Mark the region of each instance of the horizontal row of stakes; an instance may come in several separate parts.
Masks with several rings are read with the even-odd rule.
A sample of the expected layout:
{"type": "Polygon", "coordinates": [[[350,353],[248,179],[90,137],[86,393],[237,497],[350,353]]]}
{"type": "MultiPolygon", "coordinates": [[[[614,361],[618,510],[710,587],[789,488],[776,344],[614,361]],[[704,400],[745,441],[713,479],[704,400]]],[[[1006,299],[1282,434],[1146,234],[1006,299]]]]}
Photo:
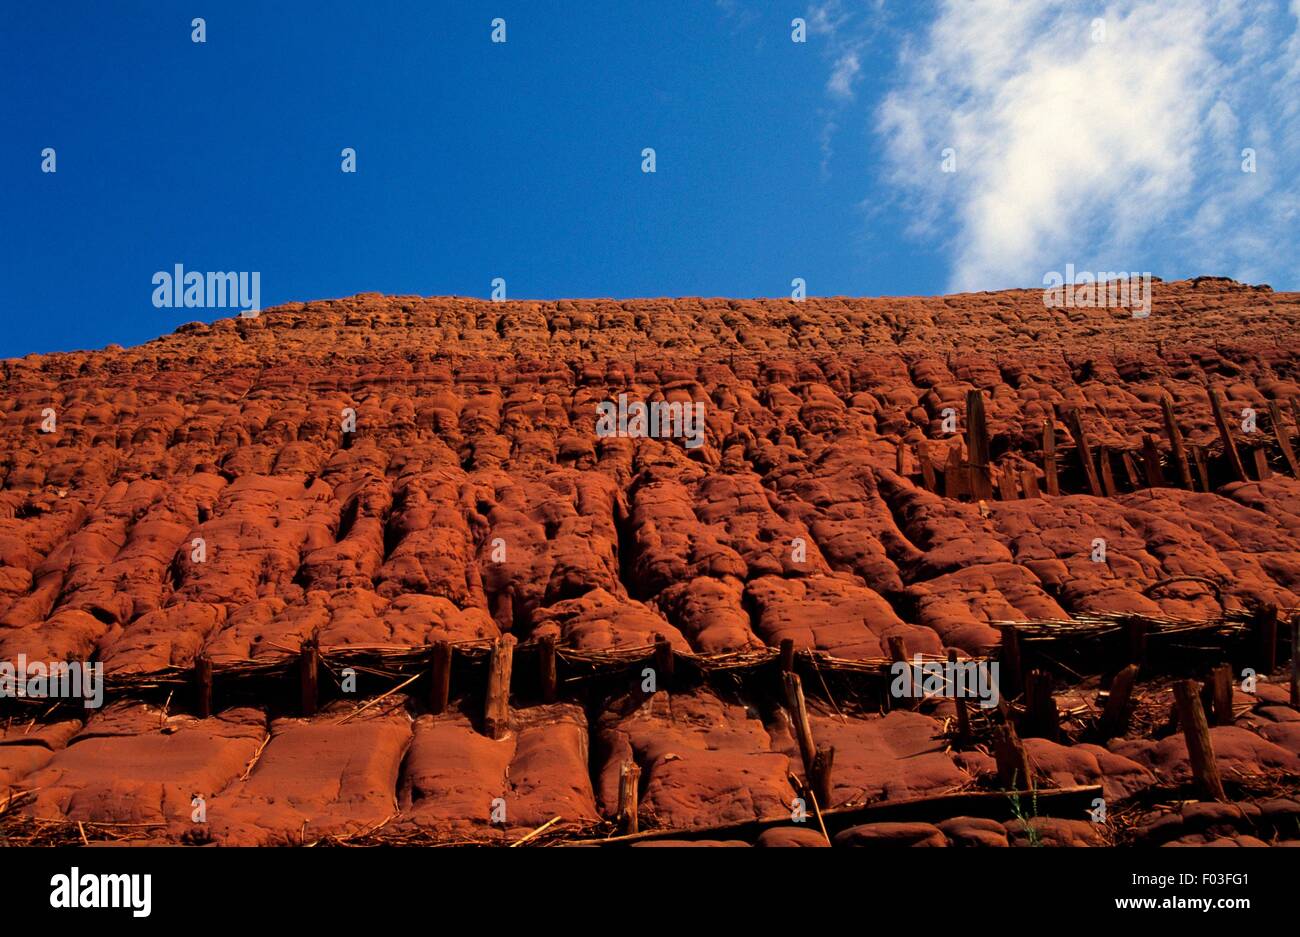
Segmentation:
{"type": "MultiPolygon", "coordinates": [[[[1032,498],[1061,495],[1055,419],[1042,420],[1042,474],[1032,465],[993,465],[984,397],[980,389],[967,392],[964,455],[960,447],[950,449],[945,466],[935,466],[925,441],[915,451],[922,483],[927,490],[953,498],[969,497],[974,500],[1032,498]],[[941,493],[939,475],[943,476],[941,493]]],[[[1062,415],[1075,441],[1075,450],[1088,493],[1098,497],[1115,496],[1119,491],[1112,457],[1117,453],[1130,489],[1170,486],[1158,439],[1145,433],[1140,449],[1114,449],[1093,443],[1077,407],[1062,415]]],[[[1186,444],[1175,416],[1173,399],[1165,392],[1160,399],[1173,487],[1207,492],[1214,490],[1206,447],[1186,444]]],[[[1277,401],[1267,401],[1269,433],[1260,432],[1247,453],[1255,481],[1272,476],[1268,447],[1274,445],[1288,474],[1300,479],[1300,466],[1277,401]]],[[[1224,464],[1231,481],[1252,481],[1227,416],[1221,390],[1210,386],[1206,391],[1220,439],[1224,464]]],[[[896,470],[903,475],[913,475],[907,448],[898,446],[896,470]]],[[[1288,405],[1300,427],[1300,403],[1292,399],[1288,405]]]]}

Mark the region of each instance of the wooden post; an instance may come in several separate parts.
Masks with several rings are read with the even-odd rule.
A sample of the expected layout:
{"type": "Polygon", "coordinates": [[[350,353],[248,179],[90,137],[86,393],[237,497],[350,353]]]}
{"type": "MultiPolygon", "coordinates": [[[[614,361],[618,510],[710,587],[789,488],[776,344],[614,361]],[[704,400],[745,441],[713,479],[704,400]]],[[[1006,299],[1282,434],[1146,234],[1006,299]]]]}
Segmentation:
{"type": "Polygon", "coordinates": [[[1164,486],[1164,481],[1160,461],[1160,453],[1156,439],[1151,434],[1144,434],[1142,452],[1143,469],[1147,486],[1152,488],[1164,486]]]}
{"type": "Polygon", "coordinates": [[[991,500],[993,494],[990,473],[990,442],[982,392],[976,388],[967,392],[966,403],[967,429],[967,444],[972,496],[975,500],[991,500]]]}
{"type": "Polygon", "coordinates": [[[1257,668],[1261,674],[1271,674],[1277,666],[1277,626],[1278,610],[1275,604],[1265,603],[1254,611],[1251,621],[1251,631],[1254,637],[1257,668]]]}
{"type": "Polygon", "coordinates": [[[814,757],[810,782],[819,810],[823,811],[832,806],[832,793],[833,789],[832,774],[835,750],[833,746],[823,746],[818,748],[814,757]]]}
{"type": "Polygon", "coordinates": [[[653,664],[656,674],[656,686],[666,691],[670,690],[674,673],[674,655],[670,643],[664,635],[656,632],[653,659],[653,664]]]}
{"type": "Polygon", "coordinates": [[[784,683],[786,706],[792,721],[804,768],[805,778],[811,781],[813,764],[816,751],[800,679],[797,674],[787,672],[784,676],[784,683]]]}
{"type": "Polygon", "coordinates": [[[557,695],[557,667],[556,640],[554,635],[547,635],[539,642],[539,672],[542,701],[547,704],[553,703],[557,695]]]}
{"type": "Polygon", "coordinates": [[[194,660],[194,675],[197,697],[197,711],[200,718],[208,718],[212,715],[213,695],[213,670],[211,658],[206,654],[200,654],[194,660]]]}
{"type": "Polygon", "coordinates": [[[1126,449],[1120,450],[1121,463],[1124,468],[1127,481],[1131,490],[1136,490],[1143,487],[1143,482],[1138,473],[1136,463],[1132,452],[1126,449]]]}
{"type": "Polygon", "coordinates": [[[450,642],[443,640],[435,643],[433,649],[430,696],[429,701],[430,709],[433,714],[442,714],[448,706],[453,647],[450,642]]]}
{"type": "Polygon", "coordinates": [[[1244,482],[1248,480],[1241,458],[1231,433],[1230,424],[1227,419],[1224,407],[1224,403],[1218,387],[1207,387],[1207,394],[1209,398],[1215,422],[1219,432],[1230,469],[1236,481],[1244,482]]]}
{"type": "MultiPolygon", "coordinates": [[[[968,743],[970,736],[970,719],[967,699],[954,691],[953,699],[957,720],[957,732],[955,741],[960,745],[964,745],[968,743]]],[[[957,651],[953,648],[949,648],[947,655],[948,662],[954,666],[957,662],[957,651]]],[[[950,669],[956,672],[954,667],[950,669]]]]}
{"type": "Polygon", "coordinates": [[[908,460],[905,446],[900,439],[896,447],[896,474],[904,478],[910,475],[908,460]]]}
{"type": "Polygon", "coordinates": [[[1291,668],[1290,705],[1294,708],[1300,709],[1300,611],[1291,617],[1291,668]]]}
{"type": "Polygon", "coordinates": [[[1128,647],[1128,661],[1140,668],[1144,662],[1147,643],[1147,637],[1150,630],[1150,623],[1144,619],[1136,618],[1127,618],[1124,623],[1124,629],[1128,647]]]}
{"type": "Polygon", "coordinates": [[[1093,455],[1084,430],[1080,411],[1077,408],[1071,411],[1071,430],[1075,438],[1077,451],[1089,488],[1089,493],[1097,497],[1103,496],[1103,490],[1093,459],[1093,455]]]}
{"type": "Polygon", "coordinates": [[[949,450],[949,455],[944,471],[944,494],[946,498],[955,500],[969,493],[969,474],[965,467],[959,446],[952,446],[949,450]]]}
{"type": "Polygon", "coordinates": [[[1188,448],[1191,454],[1202,491],[1209,493],[1212,489],[1204,448],[1199,445],[1189,445],[1188,448]]]}
{"type": "Polygon", "coordinates": [[[997,485],[999,498],[1005,501],[1016,500],[1020,497],[1018,489],[1016,476],[1013,465],[1005,462],[997,472],[997,485]]]}
{"type": "Polygon", "coordinates": [[[639,790],[640,768],[632,760],[621,763],[620,770],[618,821],[624,832],[628,834],[635,834],[639,832],[639,790]]]}
{"type": "Polygon", "coordinates": [[[1213,668],[1208,684],[1212,701],[1212,707],[1209,715],[1212,715],[1213,724],[1217,726],[1230,726],[1234,724],[1233,703],[1233,674],[1231,665],[1224,664],[1213,668]]]}
{"type": "Polygon", "coordinates": [[[500,740],[508,734],[510,718],[509,699],[514,647],[517,640],[510,633],[498,637],[492,651],[489,666],[484,723],[486,734],[494,740],[500,740]]]}
{"type": "Polygon", "coordinates": [[[1013,626],[1004,626],[1001,630],[1000,641],[998,686],[1000,696],[1007,701],[1019,695],[1022,681],[1021,674],[1022,670],[1019,631],[1013,626]]]}
{"type": "Polygon", "coordinates": [[[1256,445],[1249,448],[1250,456],[1256,479],[1262,481],[1271,477],[1272,471],[1268,463],[1267,453],[1264,445],[1256,445]]]}
{"type": "Polygon", "coordinates": [[[1174,692],[1179,718],[1188,749],[1189,760],[1194,780],[1202,792],[1211,799],[1221,801],[1226,799],[1213,749],[1209,728],[1193,679],[1185,679],[1174,684],[1174,692]]]}
{"type": "Polygon", "coordinates": [[[794,660],[794,641],[790,638],[785,638],[780,641],[779,650],[779,665],[781,673],[793,672],[794,660]]]}
{"type": "Polygon", "coordinates": [[[1026,703],[1025,720],[1022,726],[1026,736],[1041,737],[1055,742],[1059,737],[1060,727],[1059,711],[1052,694],[1053,681],[1050,675],[1035,668],[1029,672],[1026,678],[1026,688],[1025,697],[1026,703]]]}
{"type": "Polygon", "coordinates": [[[918,445],[918,460],[920,465],[924,487],[931,492],[937,492],[938,490],[934,466],[929,456],[927,442],[923,439],[918,445]]]}
{"type": "Polygon", "coordinates": [[[1098,457],[1100,465],[1100,478],[1103,491],[1106,497],[1114,497],[1118,493],[1113,474],[1113,466],[1110,449],[1105,446],[1099,446],[1098,457]]]}
{"type": "Polygon", "coordinates": [[[1118,672],[1112,679],[1100,722],[1100,729],[1104,741],[1122,734],[1127,730],[1129,718],[1129,705],[1132,691],[1138,672],[1137,664],[1129,664],[1118,672]]]}
{"type": "Polygon", "coordinates": [[[1267,405],[1272,433],[1289,471],[1293,478],[1300,478],[1300,465],[1297,461],[1296,455],[1291,443],[1290,436],[1283,422],[1281,411],[1277,401],[1269,400],[1267,405]]]}
{"type": "Polygon", "coordinates": [[[887,638],[887,644],[891,661],[896,662],[905,662],[907,657],[904,638],[899,635],[892,635],[887,638]]]}
{"type": "Polygon", "coordinates": [[[1175,417],[1172,397],[1167,392],[1160,397],[1166,432],[1170,439],[1171,451],[1171,457],[1179,482],[1183,488],[1192,491],[1194,487],[1182,436],[1175,417]]]}
{"type": "Polygon", "coordinates": [[[1032,788],[1033,779],[1026,753],[1013,725],[1009,722],[995,730],[993,741],[999,781],[1005,790],[1019,790],[1032,788]]]}
{"type": "Polygon", "coordinates": [[[315,637],[304,640],[300,648],[299,661],[300,695],[300,711],[303,716],[310,716],[316,713],[318,705],[318,685],[319,651],[315,637]]]}
{"type": "Polygon", "coordinates": [[[1030,499],[1036,499],[1041,498],[1041,491],[1038,480],[1036,471],[1032,465],[1027,465],[1022,468],[1020,475],[1020,479],[1025,498],[1030,499]]]}
{"type": "Polygon", "coordinates": [[[1049,417],[1043,420],[1042,438],[1044,479],[1045,487],[1048,495],[1054,497],[1060,494],[1057,470],[1055,435],[1055,421],[1049,417]]]}

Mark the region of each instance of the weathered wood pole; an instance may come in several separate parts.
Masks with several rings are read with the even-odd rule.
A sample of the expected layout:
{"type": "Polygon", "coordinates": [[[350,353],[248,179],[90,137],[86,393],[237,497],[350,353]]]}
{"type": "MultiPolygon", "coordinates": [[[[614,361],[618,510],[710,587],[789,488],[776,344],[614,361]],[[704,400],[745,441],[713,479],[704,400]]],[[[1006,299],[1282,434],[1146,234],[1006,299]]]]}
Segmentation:
{"type": "Polygon", "coordinates": [[[1042,438],[1044,479],[1045,488],[1049,496],[1059,496],[1060,492],[1056,458],[1055,421],[1049,417],[1043,420],[1042,438]]]}
{"type": "Polygon", "coordinates": [[[1112,679],[1100,722],[1100,730],[1104,741],[1123,734],[1127,730],[1129,719],[1129,707],[1132,691],[1138,672],[1138,665],[1129,664],[1118,672],[1112,679]]]}
{"type": "Polygon", "coordinates": [[[212,715],[213,707],[213,668],[211,658],[206,654],[200,654],[194,660],[194,677],[197,699],[197,711],[200,718],[208,718],[212,715]]]}
{"type": "Polygon", "coordinates": [[[553,703],[557,696],[557,663],[556,640],[554,635],[546,635],[539,643],[539,674],[542,702],[548,704],[553,703]]]}
{"type": "Polygon", "coordinates": [[[1194,486],[1182,436],[1175,417],[1173,398],[1166,392],[1161,399],[1161,404],[1166,432],[1170,440],[1172,459],[1180,485],[1187,490],[1193,490],[1194,486]]]}
{"type": "Polygon", "coordinates": [[[620,770],[618,821],[624,832],[628,834],[636,834],[639,830],[639,783],[641,768],[631,760],[621,763],[620,770]]]}
{"type": "Polygon", "coordinates": [[[516,639],[511,633],[498,637],[491,653],[489,668],[484,720],[485,732],[496,741],[504,738],[509,732],[510,713],[509,702],[513,655],[516,639]]]}
{"type": "Polygon", "coordinates": [[[994,731],[994,751],[999,781],[1005,790],[1026,790],[1032,787],[1033,778],[1025,750],[1012,724],[1008,722],[994,731]]]}
{"type": "Polygon", "coordinates": [[[786,673],[783,678],[785,691],[786,707],[792,721],[800,752],[806,778],[811,782],[813,763],[816,753],[816,748],[812,733],[804,696],[799,675],[792,673],[786,673]]]}
{"type": "Polygon", "coordinates": [[[1173,685],[1179,719],[1188,749],[1189,760],[1194,780],[1203,794],[1211,799],[1222,801],[1226,798],[1214,753],[1208,724],[1193,679],[1184,679],[1173,685]]]}
{"type": "Polygon", "coordinates": [[[1215,422],[1223,444],[1224,453],[1233,476],[1236,481],[1244,482],[1248,480],[1239,452],[1233,439],[1229,423],[1226,416],[1224,401],[1218,387],[1207,387],[1207,394],[1209,398],[1215,422]]]}
{"type": "Polygon", "coordinates": [[[990,471],[990,441],[983,396],[981,390],[973,389],[967,392],[966,402],[967,420],[967,445],[972,497],[976,500],[991,500],[993,492],[990,471]]]}
{"type": "Polygon", "coordinates": [[[1070,412],[1071,424],[1071,430],[1076,442],[1076,448],[1088,485],[1090,494],[1097,497],[1103,496],[1102,484],[1095,465],[1092,450],[1082,423],[1081,411],[1077,408],[1070,412]]]}
{"type": "Polygon", "coordinates": [[[443,640],[435,643],[433,647],[429,704],[432,713],[440,714],[446,711],[449,700],[450,681],[453,652],[453,646],[449,641],[443,640]]]}
{"type": "Polygon", "coordinates": [[[306,640],[301,644],[299,657],[300,711],[303,716],[310,716],[316,713],[319,699],[318,692],[319,650],[317,641],[314,637],[306,640]]]}

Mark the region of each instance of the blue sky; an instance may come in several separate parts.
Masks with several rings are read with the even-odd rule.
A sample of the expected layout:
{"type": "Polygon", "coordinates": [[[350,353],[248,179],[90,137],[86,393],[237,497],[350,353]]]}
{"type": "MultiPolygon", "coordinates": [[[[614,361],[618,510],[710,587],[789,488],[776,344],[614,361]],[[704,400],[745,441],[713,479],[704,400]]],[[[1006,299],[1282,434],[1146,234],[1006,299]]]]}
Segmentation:
{"type": "Polygon", "coordinates": [[[141,342],[191,320],[227,316],[230,310],[154,308],[152,275],[173,269],[261,272],[262,305],[371,292],[489,296],[493,277],[505,277],[509,298],[789,295],[792,277],[805,278],[809,295],[897,295],[1040,285],[1047,270],[1146,270],[1167,278],[1218,273],[1295,290],[1300,179],[1300,0],[1125,0],[1108,5],[1040,0],[758,2],[754,0],[640,3],[438,2],[52,2],[9,7],[0,49],[2,356],[141,342]],[[357,151],[357,173],[339,171],[344,146],[357,151]],[[492,18],[506,19],[507,42],[491,43],[492,18]],[[791,42],[793,18],[807,20],[807,43],[791,42]],[[193,16],[206,19],[206,43],[191,42],[193,16]],[[656,149],[656,173],[642,173],[642,148],[656,149]],[[57,172],[41,172],[44,148],[55,148],[57,172]],[[1254,173],[1242,172],[1243,148],[1255,150],[1254,173]],[[952,148],[956,172],[943,172],[943,151],[952,148]]]}

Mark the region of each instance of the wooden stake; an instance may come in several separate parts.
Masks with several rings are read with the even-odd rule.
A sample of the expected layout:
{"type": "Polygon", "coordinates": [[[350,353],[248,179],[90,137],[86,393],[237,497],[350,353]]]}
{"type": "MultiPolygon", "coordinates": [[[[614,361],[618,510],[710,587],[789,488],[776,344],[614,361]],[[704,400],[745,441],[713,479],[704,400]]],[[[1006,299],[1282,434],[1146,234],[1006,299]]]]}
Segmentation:
{"type": "Polygon", "coordinates": [[[1144,661],[1147,644],[1147,637],[1150,630],[1150,625],[1148,621],[1138,618],[1129,618],[1124,621],[1124,628],[1128,646],[1128,661],[1140,668],[1144,661]]]}
{"type": "Polygon", "coordinates": [[[832,806],[832,774],[835,751],[834,746],[823,746],[818,748],[814,757],[810,781],[816,802],[821,810],[827,809],[832,806]]]}
{"type": "Polygon", "coordinates": [[[1216,425],[1223,443],[1224,453],[1233,476],[1236,481],[1244,482],[1248,480],[1241,458],[1231,433],[1230,425],[1227,419],[1221,394],[1217,387],[1208,387],[1207,392],[1216,425]]]}
{"type": "Polygon", "coordinates": [[[208,718],[212,715],[213,693],[213,670],[211,658],[205,654],[200,654],[194,660],[194,675],[197,697],[197,711],[200,718],[208,718]]]}
{"type": "Polygon", "coordinates": [[[557,667],[556,640],[554,635],[547,635],[539,642],[539,672],[542,701],[547,704],[553,703],[557,695],[557,667]]]}
{"type": "Polygon", "coordinates": [[[1230,665],[1224,664],[1213,668],[1208,685],[1212,702],[1211,714],[1215,726],[1230,726],[1234,724],[1233,703],[1233,673],[1230,665]]]}
{"type": "Polygon", "coordinates": [[[1270,400],[1267,405],[1272,433],[1281,452],[1288,469],[1293,478],[1300,478],[1300,466],[1290,440],[1290,436],[1283,422],[1281,411],[1277,401],[1270,400]]]}
{"type": "Polygon", "coordinates": [[[924,487],[931,492],[938,492],[937,480],[934,467],[928,453],[927,441],[923,440],[918,444],[918,460],[920,465],[924,487]]]}
{"type": "Polygon", "coordinates": [[[1071,430],[1075,438],[1077,451],[1088,485],[1090,494],[1097,497],[1103,496],[1103,490],[1093,459],[1093,454],[1083,427],[1080,410],[1076,408],[1071,411],[1071,430]]]}
{"type": "Polygon", "coordinates": [[[944,472],[944,496],[950,499],[958,499],[969,493],[969,473],[965,467],[959,446],[952,446],[949,451],[949,455],[944,472]]]}
{"type": "Polygon", "coordinates": [[[1193,680],[1185,679],[1174,684],[1174,691],[1179,720],[1187,745],[1190,765],[1195,782],[1204,795],[1214,800],[1222,801],[1226,798],[1213,749],[1209,727],[1193,680]]]}
{"type": "Polygon", "coordinates": [[[906,449],[901,440],[896,446],[896,474],[905,478],[910,475],[908,462],[906,453],[906,449]]]}
{"type": "Polygon", "coordinates": [[[1026,676],[1026,711],[1023,726],[1026,736],[1041,737],[1055,742],[1059,737],[1060,723],[1059,711],[1052,694],[1053,681],[1050,675],[1034,668],[1026,676]]]}
{"type": "Polygon", "coordinates": [[[670,690],[674,673],[674,655],[670,643],[664,635],[656,633],[653,659],[653,663],[657,679],[656,684],[658,688],[666,691],[670,690]]]}
{"type": "Polygon", "coordinates": [[[1272,476],[1271,468],[1268,463],[1267,452],[1263,445],[1258,445],[1251,448],[1250,452],[1256,479],[1260,481],[1266,480],[1272,476]]]}
{"type": "Polygon", "coordinates": [[[517,640],[510,633],[498,637],[490,657],[485,709],[484,724],[487,735],[495,740],[504,739],[509,732],[510,714],[509,700],[514,648],[517,640]]]}
{"type": "Polygon", "coordinates": [[[799,746],[806,779],[811,779],[816,750],[799,675],[792,673],[788,673],[783,676],[787,710],[790,716],[799,746]]]}
{"type": "Polygon", "coordinates": [[[303,716],[310,716],[316,713],[318,705],[318,685],[319,651],[316,638],[309,638],[303,642],[300,648],[299,663],[300,693],[300,711],[303,716]]]}
{"type": "Polygon", "coordinates": [[[1114,497],[1118,493],[1113,474],[1113,468],[1110,449],[1105,446],[1100,446],[1098,452],[1100,467],[1100,477],[1103,491],[1106,497],[1114,497]]]}
{"type": "Polygon", "coordinates": [[[1129,719],[1129,705],[1132,691],[1138,672],[1137,664],[1129,664],[1118,672],[1112,680],[1108,696],[1104,706],[1100,724],[1100,729],[1104,740],[1124,734],[1127,730],[1129,719]]]}
{"type": "MultiPolygon", "coordinates": [[[[955,741],[960,745],[968,744],[970,737],[970,721],[967,698],[954,693],[954,699],[957,721],[957,733],[955,741]]],[[[948,661],[954,665],[957,661],[957,649],[949,648],[947,656],[948,661]]],[[[950,668],[955,672],[955,668],[950,668]]]]}
{"type": "Polygon", "coordinates": [[[1056,461],[1055,422],[1050,417],[1043,420],[1042,438],[1044,479],[1045,487],[1048,495],[1054,497],[1060,494],[1056,461]]]}
{"type": "Polygon", "coordinates": [[[625,761],[620,767],[618,817],[619,824],[625,834],[635,834],[639,832],[639,782],[641,770],[633,761],[625,761]]]}
{"type": "Polygon", "coordinates": [[[1295,613],[1291,619],[1291,668],[1290,705],[1294,708],[1300,709],[1300,613],[1295,613]]]}
{"type": "Polygon", "coordinates": [[[1028,499],[1034,499],[1041,498],[1041,492],[1036,471],[1032,466],[1027,465],[1022,468],[1020,476],[1021,484],[1024,493],[1024,497],[1028,499]]]}
{"type": "Polygon", "coordinates": [[[1203,447],[1199,445],[1188,445],[1201,487],[1200,491],[1207,492],[1212,491],[1208,467],[1203,447]]]}
{"type": "Polygon", "coordinates": [[[1255,649],[1257,668],[1261,674],[1271,674],[1277,666],[1277,628],[1278,610],[1275,604],[1265,603],[1256,610],[1252,616],[1250,628],[1255,638],[1255,649]]]}
{"type": "Polygon", "coordinates": [[[894,662],[905,662],[907,657],[904,638],[899,635],[895,635],[887,637],[887,644],[891,660],[894,662]]]}
{"type": "Polygon", "coordinates": [[[450,642],[443,640],[435,643],[433,649],[430,696],[429,701],[430,709],[433,714],[441,714],[446,710],[448,704],[453,647],[450,642]]]}
{"type": "Polygon", "coordinates": [[[1161,404],[1165,425],[1166,432],[1170,440],[1171,448],[1171,457],[1179,482],[1184,489],[1193,490],[1194,486],[1184,445],[1182,436],[1175,417],[1173,400],[1169,393],[1164,393],[1161,398],[1161,404]]]}
{"type": "Polygon", "coordinates": [[[1018,630],[1013,626],[1005,626],[1000,630],[999,675],[998,680],[1000,697],[1006,700],[1013,699],[1020,694],[1022,680],[1021,675],[1022,671],[1020,639],[1018,630]]]}
{"type": "Polygon", "coordinates": [[[781,673],[793,672],[794,658],[794,640],[790,638],[785,638],[780,641],[779,650],[779,665],[781,673]]]}
{"type": "Polygon", "coordinates": [[[1026,753],[1013,725],[1009,722],[994,731],[994,750],[1000,784],[1006,790],[1018,790],[1031,788],[1033,779],[1026,753]]]}
{"type": "Polygon", "coordinates": [[[1136,463],[1132,452],[1126,449],[1120,451],[1121,463],[1124,467],[1125,475],[1131,490],[1136,490],[1143,487],[1143,483],[1138,473],[1136,463]]]}
{"type": "Polygon", "coordinates": [[[1151,488],[1164,486],[1164,480],[1160,462],[1160,454],[1157,441],[1151,434],[1145,434],[1143,438],[1142,459],[1146,485],[1151,488]]]}
{"type": "Polygon", "coordinates": [[[1006,501],[1019,499],[1020,495],[1018,490],[1014,467],[1009,463],[1003,465],[997,473],[999,499],[1006,501]]]}
{"type": "Polygon", "coordinates": [[[982,391],[973,389],[967,392],[966,403],[967,425],[967,447],[969,455],[971,493],[974,500],[991,500],[993,494],[990,473],[990,442],[982,391]]]}

